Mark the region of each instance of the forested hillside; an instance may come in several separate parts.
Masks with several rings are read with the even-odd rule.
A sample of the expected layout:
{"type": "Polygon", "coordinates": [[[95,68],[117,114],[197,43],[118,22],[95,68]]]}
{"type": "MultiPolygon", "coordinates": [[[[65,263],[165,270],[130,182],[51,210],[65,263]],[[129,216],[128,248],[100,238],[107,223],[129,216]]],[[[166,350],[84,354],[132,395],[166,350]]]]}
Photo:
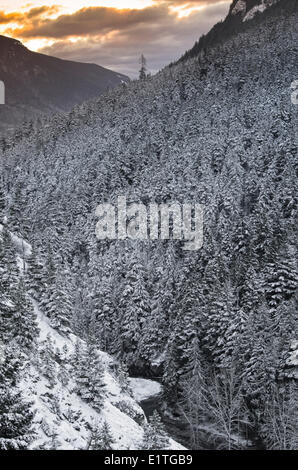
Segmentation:
{"type": "Polygon", "coordinates": [[[251,28],[251,23],[260,28],[267,22],[267,16],[270,23],[274,15],[277,21],[280,15],[287,15],[295,11],[296,7],[295,3],[291,0],[233,0],[226,18],[222,21],[218,23],[205,35],[201,36],[191,49],[185,52],[178,62],[194,57],[208,48],[221,44],[237,34],[242,33],[251,28]]]}
{"type": "Polygon", "coordinates": [[[148,422],[141,407],[136,402],[142,388],[142,395],[150,394],[152,387],[151,381],[143,381],[141,385],[129,378],[126,365],[98,349],[96,338],[89,334],[82,339],[72,333],[70,329],[57,323],[56,308],[61,321],[63,312],[69,305],[62,289],[54,294],[47,305],[47,309],[51,306],[52,315],[44,316],[42,304],[36,300],[38,290],[42,287],[42,278],[38,263],[34,264],[35,257],[30,244],[0,224],[0,373],[0,450],[91,450],[182,449],[182,446],[168,437],[156,412],[148,422]],[[35,266],[33,277],[29,267],[35,266]]]}
{"type": "Polygon", "coordinates": [[[290,9],[267,9],[265,22],[251,21],[243,31],[220,44],[205,49],[195,57],[165,69],[154,77],[124,85],[67,114],[41,120],[22,128],[9,140],[1,140],[1,217],[5,217],[7,228],[32,243],[33,253],[27,261],[29,289],[54,328],[65,334],[70,330],[82,338],[93,337],[97,347],[125,362],[131,374],[162,377],[165,405],[186,425],[189,448],[246,448],[249,442],[258,448],[275,449],[297,449],[297,376],[297,243],[295,230],[297,222],[297,108],[291,101],[291,84],[297,77],[297,2],[287,0],[290,9]],[[118,196],[126,196],[129,202],[162,203],[193,201],[204,205],[204,245],[199,251],[186,252],[180,241],[96,240],[96,206],[103,202],[115,202],[118,196]]]}

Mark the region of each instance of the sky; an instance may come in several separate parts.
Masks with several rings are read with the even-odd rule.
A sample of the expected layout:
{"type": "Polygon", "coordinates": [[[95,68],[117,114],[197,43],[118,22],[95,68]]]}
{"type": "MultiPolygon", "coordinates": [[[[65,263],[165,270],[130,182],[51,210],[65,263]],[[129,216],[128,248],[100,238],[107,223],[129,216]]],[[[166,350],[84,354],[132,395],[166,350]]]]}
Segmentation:
{"type": "Polygon", "coordinates": [[[139,58],[143,53],[147,60],[148,71],[155,73],[163,67],[178,58],[198,40],[201,35],[209,31],[212,26],[226,16],[231,0],[56,0],[44,2],[43,0],[0,0],[0,34],[21,40],[29,49],[64,59],[95,63],[133,77],[137,76],[139,67],[139,58]]]}

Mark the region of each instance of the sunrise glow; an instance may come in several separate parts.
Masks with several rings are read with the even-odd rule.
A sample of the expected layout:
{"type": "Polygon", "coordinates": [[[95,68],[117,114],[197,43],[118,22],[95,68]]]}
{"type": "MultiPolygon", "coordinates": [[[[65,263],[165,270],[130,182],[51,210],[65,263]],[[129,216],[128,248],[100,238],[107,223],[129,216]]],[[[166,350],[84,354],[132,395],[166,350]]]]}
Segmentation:
{"type": "MultiPolygon", "coordinates": [[[[101,6],[109,8],[126,9],[142,9],[153,5],[155,1],[149,0],[50,0],[46,2],[47,6],[59,5],[59,12],[64,14],[73,12],[83,8],[94,7],[99,7],[101,6]]],[[[0,9],[9,12],[19,10],[19,11],[42,6],[45,4],[42,0],[32,0],[26,4],[23,0],[0,1],[0,9]]]]}
{"type": "Polygon", "coordinates": [[[178,19],[182,19],[189,16],[193,12],[201,10],[205,8],[204,6],[197,6],[189,7],[189,4],[185,5],[184,5],[176,7],[172,7],[170,8],[172,12],[174,12],[177,16],[178,19]]]}
{"type": "Polygon", "coordinates": [[[228,11],[230,0],[47,0],[0,0],[0,34],[21,41],[29,50],[69,60],[94,63],[108,67],[131,76],[138,73],[140,55],[144,54],[148,60],[150,72],[156,72],[164,65],[174,60],[192,45],[201,34],[205,34],[216,21],[222,20],[228,11]]]}

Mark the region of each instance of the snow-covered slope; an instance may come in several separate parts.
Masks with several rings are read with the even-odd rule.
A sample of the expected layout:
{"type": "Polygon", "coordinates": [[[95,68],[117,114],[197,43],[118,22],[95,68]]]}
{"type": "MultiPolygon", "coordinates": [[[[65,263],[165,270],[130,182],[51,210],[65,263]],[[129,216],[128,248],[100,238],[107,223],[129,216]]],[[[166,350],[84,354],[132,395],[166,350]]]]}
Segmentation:
{"type": "MultiPolygon", "coordinates": [[[[137,401],[160,392],[160,386],[155,382],[142,379],[132,379],[131,386],[129,377],[124,385],[119,380],[118,363],[108,354],[99,350],[95,351],[104,370],[103,381],[104,402],[100,411],[93,407],[79,396],[74,371],[74,363],[77,349],[83,349],[87,347],[86,342],[73,334],[63,335],[51,326],[49,319],[45,316],[36,300],[31,299],[36,316],[39,334],[33,356],[26,357],[22,379],[19,386],[23,396],[32,403],[32,408],[35,413],[33,425],[35,437],[30,446],[31,449],[63,449],[67,450],[88,449],[92,432],[107,423],[109,427],[113,440],[112,448],[116,450],[133,450],[141,448],[144,430],[144,426],[147,422],[144,412],[137,401]],[[132,387],[139,391],[134,396],[132,387]],[[143,396],[139,390],[143,389],[143,396]]],[[[11,238],[15,247],[20,276],[24,277],[27,265],[26,258],[32,253],[32,247],[25,241],[11,232],[11,238]]],[[[181,445],[169,438],[169,449],[185,449],[181,445]]],[[[0,223],[0,234],[4,228],[0,223]]]]}
{"type": "Polygon", "coordinates": [[[23,394],[34,399],[34,408],[36,412],[34,421],[37,432],[36,438],[31,448],[46,448],[52,445],[53,438],[57,439],[56,446],[63,449],[86,449],[90,435],[90,431],[95,423],[100,426],[105,420],[109,424],[115,441],[114,449],[136,449],[142,438],[142,427],[133,419],[118,409],[119,403],[126,404],[128,410],[145,422],[143,411],[130,395],[122,392],[120,387],[112,373],[110,367],[113,362],[112,358],[98,350],[98,354],[105,366],[104,379],[105,383],[106,397],[102,411],[99,413],[81,399],[75,392],[75,384],[71,377],[68,384],[62,384],[59,378],[63,370],[70,373],[70,365],[75,346],[78,339],[74,334],[67,338],[62,336],[50,326],[47,319],[39,309],[34,301],[35,310],[37,315],[40,332],[39,343],[41,347],[49,337],[55,349],[57,360],[52,362],[52,366],[55,370],[57,381],[54,387],[45,377],[41,376],[35,365],[36,359],[29,366],[22,383],[23,394]],[[62,362],[58,363],[58,359],[67,347],[67,352],[62,355],[62,362]]]}
{"type": "Polygon", "coordinates": [[[286,363],[287,367],[286,374],[287,378],[292,378],[296,380],[298,380],[298,340],[293,340],[291,344],[290,353],[286,363]]]}
{"type": "Polygon", "coordinates": [[[262,0],[260,4],[258,5],[256,5],[252,8],[248,10],[244,18],[243,19],[244,22],[250,20],[254,18],[257,13],[263,13],[267,8],[271,6],[279,0],[262,0]]]}
{"type": "MultiPolygon", "coordinates": [[[[21,385],[24,395],[34,399],[33,407],[36,412],[34,421],[37,432],[36,438],[31,447],[34,449],[39,448],[51,448],[53,445],[59,449],[86,449],[90,438],[90,432],[94,425],[101,425],[106,421],[109,425],[115,442],[112,448],[123,450],[129,449],[133,450],[140,448],[143,435],[142,424],[146,424],[146,419],[142,409],[135,400],[140,398],[140,386],[143,391],[142,399],[156,394],[158,384],[150,380],[138,379],[133,379],[132,384],[139,384],[139,392],[137,397],[132,394],[123,392],[112,371],[114,360],[105,352],[97,351],[105,367],[104,379],[105,383],[106,397],[102,411],[99,413],[83,401],[74,391],[75,385],[72,378],[66,386],[59,379],[63,372],[69,370],[72,356],[78,339],[74,334],[67,338],[60,335],[57,331],[52,329],[47,319],[39,309],[37,303],[33,301],[40,331],[39,342],[41,346],[46,342],[47,338],[51,338],[55,349],[57,360],[52,365],[56,372],[57,382],[54,388],[47,378],[40,375],[35,365],[36,359],[29,365],[21,385]],[[61,353],[66,349],[68,353],[61,353]],[[62,356],[62,362],[58,361],[62,356]]],[[[170,439],[170,449],[185,449],[181,445],[170,439]]]]}
{"type": "MultiPolygon", "coordinates": [[[[224,20],[217,23],[207,34],[202,36],[194,45],[194,46],[181,57],[178,62],[182,62],[192,57],[197,57],[206,50],[211,47],[222,47],[231,38],[236,38],[239,33],[246,31],[248,27],[253,27],[254,20],[260,19],[261,23],[263,18],[267,17],[266,12],[273,17],[278,18],[279,15],[283,15],[285,11],[289,11],[294,7],[293,2],[297,0],[294,0],[265,0],[232,0],[227,16],[224,20]]],[[[259,31],[257,31],[257,35],[260,35],[259,31]]]]}
{"type": "Polygon", "coordinates": [[[237,15],[241,15],[243,22],[253,19],[257,13],[262,13],[269,7],[281,0],[237,0],[233,2],[231,7],[230,14],[233,16],[237,15]]]}
{"type": "Polygon", "coordinates": [[[246,12],[246,8],[247,8],[245,0],[238,0],[235,5],[236,6],[232,6],[231,14],[233,15],[240,14],[238,13],[244,14],[246,12]]]}

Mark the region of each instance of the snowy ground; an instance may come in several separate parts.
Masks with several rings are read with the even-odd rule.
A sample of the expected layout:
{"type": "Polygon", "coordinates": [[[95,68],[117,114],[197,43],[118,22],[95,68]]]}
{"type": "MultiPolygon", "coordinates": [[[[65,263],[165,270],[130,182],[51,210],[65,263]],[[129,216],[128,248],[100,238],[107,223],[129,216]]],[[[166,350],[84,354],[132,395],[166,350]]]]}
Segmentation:
{"type": "Polygon", "coordinates": [[[294,378],[292,379],[298,380],[298,342],[297,340],[293,340],[291,344],[290,353],[290,354],[286,362],[287,366],[287,369],[286,374],[288,378],[294,378]]]}
{"type": "MultiPolygon", "coordinates": [[[[161,394],[162,390],[162,386],[159,382],[147,379],[141,378],[130,378],[130,386],[132,390],[134,399],[139,403],[140,403],[151,398],[156,397],[161,394]]],[[[185,450],[186,448],[172,439],[170,438],[169,443],[170,441],[170,449],[175,450],[185,450]]]]}
{"type": "MultiPolygon", "coordinates": [[[[97,411],[81,399],[77,393],[70,366],[76,343],[84,341],[77,338],[74,334],[62,335],[50,325],[48,318],[44,315],[37,302],[31,299],[36,315],[39,329],[38,348],[34,356],[28,360],[24,368],[24,376],[20,384],[20,388],[27,399],[32,402],[32,407],[35,412],[34,425],[36,436],[30,448],[35,449],[87,449],[91,430],[94,425],[100,426],[105,421],[109,424],[114,441],[113,448],[118,450],[135,450],[141,448],[143,436],[143,427],[147,420],[143,411],[138,402],[159,394],[162,389],[161,385],[155,381],[142,379],[131,379],[130,383],[133,390],[123,392],[114,371],[115,360],[107,354],[99,350],[97,352],[105,369],[104,377],[105,387],[105,398],[104,405],[101,411],[97,411]],[[47,338],[51,340],[55,353],[50,359],[50,364],[56,378],[53,385],[41,371],[40,362],[40,351],[43,347],[47,338]],[[68,375],[67,385],[61,377],[62,372],[68,375]]],[[[17,263],[22,276],[26,265],[25,258],[31,254],[31,245],[15,235],[11,233],[17,252],[17,263]]],[[[169,449],[174,450],[180,450],[185,449],[171,438],[169,449]]],[[[0,223],[0,234],[4,228],[0,223]]]]}
{"type": "MultiPolygon", "coordinates": [[[[56,387],[51,387],[46,378],[40,375],[32,364],[22,384],[23,393],[30,397],[34,396],[34,408],[36,412],[35,423],[38,435],[31,448],[49,448],[55,435],[59,449],[86,449],[90,433],[90,429],[93,423],[101,424],[106,420],[110,426],[115,442],[114,449],[137,449],[142,439],[143,433],[142,427],[125,412],[119,410],[118,402],[126,403],[126,407],[142,417],[143,411],[131,396],[122,392],[116,379],[109,368],[109,363],[113,361],[107,354],[97,351],[106,367],[105,377],[106,399],[102,412],[98,412],[81,400],[74,390],[74,385],[72,381],[67,385],[63,385],[58,381],[56,387]]],[[[39,340],[41,344],[49,334],[55,346],[61,351],[66,344],[70,358],[74,350],[74,345],[77,340],[76,336],[71,334],[69,338],[60,335],[57,331],[52,329],[48,320],[39,309],[37,303],[33,302],[37,316],[40,333],[39,340]]],[[[58,374],[60,364],[54,364],[58,374]]]]}
{"type": "Polygon", "coordinates": [[[130,384],[135,400],[139,403],[142,401],[152,397],[160,394],[162,390],[162,388],[161,384],[155,381],[147,379],[139,378],[131,378],[130,380],[130,384]]]}
{"type": "MultiPolygon", "coordinates": [[[[90,432],[90,428],[94,423],[101,424],[107,420],[115,441],[113,448],[121,450],[135,450],[139,448],[143,437],[143,427],[130,416],[132,412],[146,422],[145,414],[137,402],[158,395],[162,389],[160,384],[152,380],[138,379],[130,379],[130,383],[133,390],[133,397],[122,391],[110,367],[114,360],[105,352],[97,351],[106,368],[105,377],[106,398],[103,410],[99,413],[82,401],[74,391],[74,385],[72,381],[66,386],[59,382],[52,388],[46,378],[40,375],[34,365],[30,366],[22,384],[23,394],[34,399],[35,423],[38,434],[31,448],[50,448],[54,438],[59,449],[87,449],[90,432]],[[125,406],[127,410],[119,410],[119,403],[125,406]]],[[[77,338],[74,334],[67,337],[62,336],[50,326],[49,321],[40,310],[37,303],[32,301],[37,315],[40,332],[39,340],[41,345],[49,334],[55,347],[61,351],[63,347],[67,346],[69,356],[73,353],[77,338]]],[[[184,450],[183,446],[171,439],[169,449],[174,450],[184,450]]],[[[56,363],[57,374],[61,365],[56,363]]]]}

